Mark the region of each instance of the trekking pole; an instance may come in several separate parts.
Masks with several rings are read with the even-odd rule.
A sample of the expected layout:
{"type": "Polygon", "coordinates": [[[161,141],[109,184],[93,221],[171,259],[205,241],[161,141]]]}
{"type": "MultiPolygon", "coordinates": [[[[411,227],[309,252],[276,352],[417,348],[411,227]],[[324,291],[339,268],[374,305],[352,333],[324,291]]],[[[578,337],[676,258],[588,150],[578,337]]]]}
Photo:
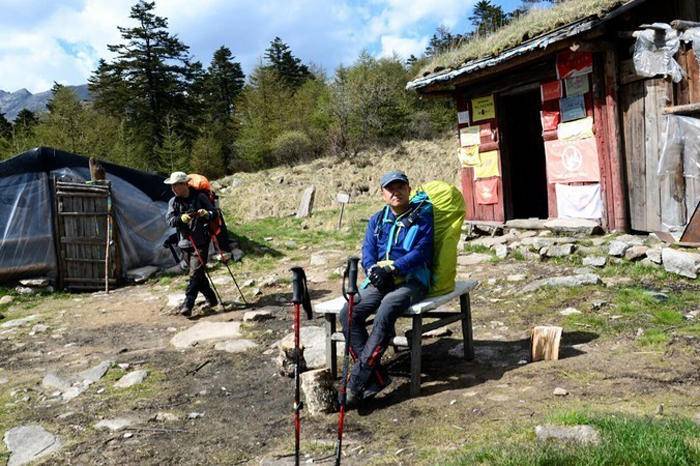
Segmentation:
{"type": "Polygon", "coordinates": [[[247,305],[249,305],[240,288],[235,278],[235,277],[228,264],[229,259],[224,257],[226,257],[219,245],[218,241],[215,235],[211,235],[211,238],[220,257],[222,262],[226,267],[243,301],[247,305]]]}
{"type": "Polygon", "coordinates": [[[336,466],[341,464],[342,441],[347,393],[347,384],[349,364],[349,358],[351,343],[351,335],[352,313],[355,302],[355,296],[358,292],[357,283],[359,258],[355,257],[349,257],[343,278],[342,289],[343,295],[348,303],[347,324],[347,337],[345,343],[342,375],[339,387],[340,408],[339,411],[337,440],[335,456],[335,462],[336,466]]]}
{"type": "Polygon", "coordinates": [[[195,243],[191,234],[188,234],[187,236],[193,248],[202,268],[207,279],[213,289],[218,300],[220,305],[223,306],[223,302],[215,285],[208,273],[205,262],[204,262],[202,257],[195,243]]]}
{"type": "Polygon", "coordinates": [[[306,279],[303,268],[294,266],[291,270],[293,275],[292,284],[293,293],[292,302],[294,305],[294,338],[295,352],[294,357],[295,361],[294,372],[295,389],[294,408],[295,450],[295,465],[298,466],[300,459],[300,444],[301,422],[300,414],[303,407],[300,397],[300,376],[299,372],[300,360],[300,309],[303,305],[308,319],[312,319],[312,313],[306,279]]]}

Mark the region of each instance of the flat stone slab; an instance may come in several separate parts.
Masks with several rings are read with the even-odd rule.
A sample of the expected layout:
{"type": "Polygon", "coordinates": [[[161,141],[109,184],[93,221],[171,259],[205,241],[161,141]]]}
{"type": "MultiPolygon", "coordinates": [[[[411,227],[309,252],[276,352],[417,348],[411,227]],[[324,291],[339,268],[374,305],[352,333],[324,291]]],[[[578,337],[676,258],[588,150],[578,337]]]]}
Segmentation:
{"type": "Polygon", "coordinates": [[[37,319],[37,315],[31,315],[26,317],[18,319],[10,320],[0,324],[0,328],[11,328],[23,326],[37,319]]]}
{"type": "Polygon", "coordinates": [[[670,248],[662,248],[662,260],[664,268],[666,271],[690,278],[696,279],[700,268],[700,254],[681,251],[670,248]]]}
{"type": "Polygon", "coordinates": [[[584,445],[596,445],[600,443],[600,435],[597,429],[589,425],[565,426],[541,425],[537,425],[535,429],[536,436],[539,441],[557,440],[558,441],[571,442],[584,445]]]}
{"type": "Polygon", "coordinates": [[[560,287],[573,287],[585,285],[594,285],[601,284],[602,280],[597,274],[581,274],[569,276],[561,276],[546,278],[534,281],[524,287],[522,291],[525,292],[531,292],[545,286],[560,287]]]}
{"type": "Polygon", "coordinates": [[[272,311],[266,310],[259,310],[255,311],[248,311],[244,313],[243,318],[243,322],[253,322],[262,321],[270,319],[274,319],[274,315],[272,311]]]}
{"type": "Polygon", "coordinates": [[[78,373],[66,376],[60,376],[52,372],[47,373],[44,377],[41,384],[44,389],[48,391],[57,391],[61,392],[61,397],[63,401],[69,401],[75,398],[85,391],[91,384],[102,378],[112,365],[112,361],[103,361],[96,365],[78,373]]]}
{"type": "Polygon", "coordinates": [[[128,388],[139,384],[144,381],[148,374],[148,370],[137,370],[129,373],[120,378],[114,385],[114,387],[119,388],[128,388]]]}
{"type": "Polygon", "coordinates": [[[490,254],[476,253],[471,254],[458,256],[458,260],[457,261],[459,265],[464,266],[468,266],[475,265],[488,262],[493,258],[490,254]]]}
{"type": "Polygon", "coordinates": [[[237,353],[244,352],[250,349],[254,348],[258,346],[254,341],[246,339],[236,339],[220,342],[215,344],[215,349],[220,351],[224,351],[230,353],[237,353]]]}
{"type": "Polygon", "coordinates": [[[606,265],[607,261],[607,257],[603,256],[587,256],[589,257],[584,257],[582,262],[584,266],[603,267],[606,265]]]}
{"type": "Polygon", "coordinates": [[[47,431],[41,426],[37,424],[14,427],[4,434],[4,441],[11,454],[8,462],[8,466],[18,466],[28,464],[42,457],[47,456],[59,450],[62,445],[61,440],[56,436],[47,431]]]}
{"type": "MultiPolygon", "coordinates": [[[[301,344],[304,348],[304,357],[308,369],[316,369],[324,367],[326,363],[325,358],[325,331],[324,327],[309,326],[300,328],[300,336],[301,344]]],[[[279,349],[284,351],[284,348],[294,348],[294,333],[290,333],[281,340],[276,343],[279,349]]],[[[343,346],[338,344],[338,353],[342,355],[343,346]]]]}
{"type": "Polygon", "coordinates": [[[135,420],[128,418],[116,418],[112,419],[108,419],[102,420],[94,424],[96,429],[107,429],[111,431],[117,431],[128,427],[134,424],[135,420]]]}
{"type": "Polygon", "coordinates": [[[146,266],[137,268],[127,271],[127,278],[134,281],[136,283],[140,283],[144,282],[156,273],[158,272],[159,268],[156,266],[148,265],[150,266],[146,266]]]}
{"type": "Polygon", "coordinates": [[[41,277],[43,278],[24,279],[19,282],[22,286],[43,288],[48,286],[50,283],[49,279],[45,277],[41,277]]]}
{"type": "Polygon", "coordinates": [[[240,330],[240,322],[198,322],[197,324],[177,334],[169,341],[174,347],[180,349],[189,348],[202,343],[214,343],[220,341],[237,339],[242,337],[240,330]]]}

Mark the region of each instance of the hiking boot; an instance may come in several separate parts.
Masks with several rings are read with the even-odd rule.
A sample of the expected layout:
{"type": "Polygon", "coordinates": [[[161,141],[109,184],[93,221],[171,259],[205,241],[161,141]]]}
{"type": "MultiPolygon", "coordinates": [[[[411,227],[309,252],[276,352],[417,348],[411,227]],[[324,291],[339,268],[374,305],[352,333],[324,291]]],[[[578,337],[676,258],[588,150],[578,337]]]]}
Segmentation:
{"type": "Polygon", "coordinates": [[[345,406],[346,410],[358,409],[364,398],[361,394],[357,394],[351,390],[348,390],[346,396],[346,402],[345,406]]]}
{"type": "Polygon", "coordinates": [[[186,303],[183,303],[178,309],[178,314],[187,317],[191,317],[192,315],[192,309],[194,308],[186,303]]]}
{"type": "Polygon", "coordinates": [[[375,374],[367,385],[362,395],[364,401],[373,398],[381,391],[387,387],[391,384],[391,379],[387,373],[383,370],[380,370],[381,382],[375,374]]]}

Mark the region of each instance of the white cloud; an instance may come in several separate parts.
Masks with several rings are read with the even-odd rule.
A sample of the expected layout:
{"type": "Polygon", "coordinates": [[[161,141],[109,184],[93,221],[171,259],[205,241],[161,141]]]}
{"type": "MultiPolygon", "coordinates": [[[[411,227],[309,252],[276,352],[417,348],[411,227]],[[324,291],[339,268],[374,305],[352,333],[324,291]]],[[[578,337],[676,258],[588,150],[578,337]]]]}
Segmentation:
{"type": "Polygon", "coordinates": [[[380,55],[384,57],[389,57],[396,53],[400,58],[405,59],[412,55],[419,56],[425,49],[428,43],[429,39],[427,36],[419,39],[415,39],[403,37],[387,35],[380,38],[381,50],[380,55]]]}

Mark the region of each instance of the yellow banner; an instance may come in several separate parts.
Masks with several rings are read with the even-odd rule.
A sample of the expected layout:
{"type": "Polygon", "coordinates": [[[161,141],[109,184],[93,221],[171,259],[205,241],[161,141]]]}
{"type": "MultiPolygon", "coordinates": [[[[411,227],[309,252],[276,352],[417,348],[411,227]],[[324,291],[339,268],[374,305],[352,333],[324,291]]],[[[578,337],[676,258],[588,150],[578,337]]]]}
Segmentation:
{"type": "Polygon", "coordinates": [[[495,107],[493,94],[488,96],[474,98],[471,100],[472,104],[472,111],[473,121],[479,121],[491,119],[495,118],[495,107]]]}
{"type": "Polygon", "coordinates": [[[459,154],[458,156],[461,163],[462,167],[469,167],[476,166],[481,164],[481,160],[479,154],[479,145],[473,145],[475,146],[461,147],[459,150],[459,154]]]}
{"type": "Polygon", "coordinates": [[[491,151],[478,154],[481,160],[481,164],[474,167],[474,179],[488,178],[493,177],[500,176],[499,164],[498,151],[491,151]]]}

